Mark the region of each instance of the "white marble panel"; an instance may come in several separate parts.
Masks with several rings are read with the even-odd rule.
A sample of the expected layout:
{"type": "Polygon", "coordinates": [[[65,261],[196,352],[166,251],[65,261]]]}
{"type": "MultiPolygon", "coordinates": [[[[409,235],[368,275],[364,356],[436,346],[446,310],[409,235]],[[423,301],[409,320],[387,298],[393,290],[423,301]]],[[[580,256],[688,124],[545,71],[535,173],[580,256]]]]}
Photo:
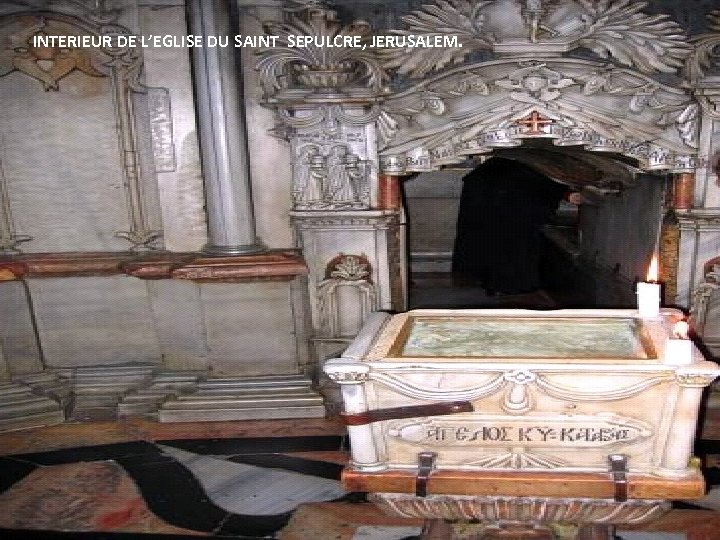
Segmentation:
{"type": "MultiPolygon", "coordinates": [[[[275,248],[293,246],[292,228],[287,216],[292,206],[291,196],[292,186],[291,149],[289,143],[270,135],[269,131],[276,123],[275,112],[261,105],[262,93],[258,72],[252,68],[257,62],[256,49],[242,48],[241,54],[246,122],[256,228],[257,234],[268,247],[275,248]]],[[[238,35],[262,35],[263,31],[260,21],[278,19],[282,16],[281,10],[270,7],[243,8],[238,35]]]]}
{"type": "MultiPolygon", "coordinates": [[[[146,84],[151,87],[167,88],[169,92],[172,127],[171,138],[166,132],[164,143],[174,146],[176,170],[170,170],[166,165],[157,174],[160,204],[162,210],[165,247],[172,251],[197,251],[207,242],[207,232],[204,208],[204,196],[195,121],[195,113],[189,55],[187,49],[168,47],[155,47],[143,49],[146,84]]],[[[183,2],[175,2],[176,5],[144,5],[139,8],[140,23],[143,35],[184,35],[188,32],[183,2]]],[[[152,108],[150,115],[152,121],[152,108]]]]}
{"type": "Polygon", "coordinates": [[[201,284],[200,289],[205,321],[209,360],[213,375],[249,375],[297,373],[297,351],[292,303],[292,294],[289,282],[258,282],[230,284],[201,284]]]}
{"type": "Polygon", "coordinates": [[[29,299],[24,283],[20,281],[0,282],[0,356],[0,378],[2,374],[2,355],[6,364],[6,373],[13,376],[37,372],[43,369],[40,351],[33,326],[31,310],[29,299]]]}
{"type": "Polygon", "coordinates": [[[204,456],[167,446],[160,446],[163,452],[181,462],[199,481],[209,498],[220,507],[230,512],[248,515],[275,515],[292,511],[300,504],[312,502],[328,501],[339,498],[346,494],[339,481],[293,472],[236,463],[216,457],[204,456]]]}
{"type": "Polygon", "coordinates": [[[60,81],[60,91],[45,91],[39,81],[17,71],[0,78],[0,101],[3,120],[0,124],[0,150],[14,219],[18,233],[32,236],[33,240],[23,245],[25,250],[35,252],[62,251],[115,250],[127,249],[129,243],[113,236],[116,231],[128,230],[128,222],[114,111],[109,79],[104,77],[94,77],[75,71],[60,81]]]}
{"type": "Polygon", "coordinates": [[[110,365],[129,363],[160,363],[161,354],[150,308],[147,289],[144,281],[134,278],[122,276],[104,277],[53,278],[31,279],[29,285],[34,306],[38,329],[47,365],[51,367],[110,365]]]}
{"type": "Polygon", "coordinates": [[[157,333],[164,366],[168,368],[186,370],[206,369],[208,364],[208,353],[206,341],[199,286],[192,282],[173,280],[146,281],[155,326],[157,333]]]}

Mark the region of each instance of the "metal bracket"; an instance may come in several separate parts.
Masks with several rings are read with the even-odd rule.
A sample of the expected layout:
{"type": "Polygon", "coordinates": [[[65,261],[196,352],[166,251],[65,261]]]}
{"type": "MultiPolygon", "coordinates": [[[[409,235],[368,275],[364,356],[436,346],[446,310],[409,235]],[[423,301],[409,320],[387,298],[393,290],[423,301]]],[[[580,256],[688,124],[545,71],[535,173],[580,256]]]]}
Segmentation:
{"type": "Polygon", "coordinates": [[[439,416],[455,414],[474,411],[472,403],[468,401],[455,401],[451,402],[436,403],[423,405],[406,406],[371,410],[353,414],[344,413],[339,416],[346,425],[354,426],[363,425],[386,420],[390,420],[428,416],[439,416]]]}
{"type": "Polygon", "coordinates": [[[628,461],[628,456],[623,454],[612,454],[608,456],[608,460],[614,486],[614,500],[617,502],[623,502],[627,501],[628,495],[628,482],[627,475],[628,469],[627,465],[628,461]]]}
{"type": "Polygon", "coordinates": [[[426,497],[427,493],[427,485],[430,474],[435,468],[435,462],[437,455],[435,452],[422,452],[418,454],[418,472],[416,478],[415,491],[415,495],[419,497],[426,497]]]}

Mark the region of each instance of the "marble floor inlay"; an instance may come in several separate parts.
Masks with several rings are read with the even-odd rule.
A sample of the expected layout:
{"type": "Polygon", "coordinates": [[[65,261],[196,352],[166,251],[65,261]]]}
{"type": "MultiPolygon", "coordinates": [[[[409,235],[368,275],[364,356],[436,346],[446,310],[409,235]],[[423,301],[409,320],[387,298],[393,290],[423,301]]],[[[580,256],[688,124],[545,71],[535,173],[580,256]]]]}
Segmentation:
{"type": "MultiPolygon", "coordinates": [[[[0,539],[56,540],[68,538],[75,540],[123,539],[176,540],[201,536],[212,538],[299,540],[417,540],[423,521],[387,516],[368,503],[363,493],[345,493],[338,479],[348,456],[344,436],[325,436],[188,439],[125,442],[0,456],[0,539]]],[[[618,530],[618,540],[720,540],[720,514],[717,510],[718,488],[712,488],[706,500],[675,504],[677,508],[653,523],[618,530]]],[[[705,475],[711,487],[720,483],[718,468],[708,468],[705,475]]],[[[710,441],[707,453],[718,454],[717,442],[710,441]]]]}
{"type": "Polygon", "coordinates": [[[301,503],[329,501],[340,498],[346,494],[339,481],[292,472],[237,463],[218,457],[205,456],[167,446],[159,445],[164,454],[171,456],[190,470],[200,482],[209,498],[220,507],[230,512],[252,515],[275,515],[292,511],[301,503]]]}

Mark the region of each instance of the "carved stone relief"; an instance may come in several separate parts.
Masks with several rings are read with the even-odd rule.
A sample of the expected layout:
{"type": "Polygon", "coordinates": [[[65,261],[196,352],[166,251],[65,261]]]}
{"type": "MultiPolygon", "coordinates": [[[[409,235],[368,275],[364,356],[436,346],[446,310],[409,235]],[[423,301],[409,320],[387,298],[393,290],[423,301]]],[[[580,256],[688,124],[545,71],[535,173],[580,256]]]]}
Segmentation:
{"type": "Polygon", "coordinates": [[[318,302],[320,318],[320,332],[323,337],[345,337],[354,335],[359,329],[362,323],[371,312],[378,309],[377,290],[371,279],[371,270],[367,258],[363,255],[354,255],[340,254],[327,264],[326,278],[317,286],[318,302]]]}
{"type": "MultiPolygon", "coordinates": [[[[35,15],[26,13],[6,16],[0,23],[7,42],[0,52],[0,77],[16,71],[34,79],[47,91],[63,92],[63,79],[76,71],[90,77],[107,78],[110,83],[116,130],[118,153],[122,164],[123,186],[128,223],[127,230],[115,231],[115,236],[127,240],[134,249],[156,249],[162,233],[154,228],[149,215],[148,183],[144,176],[139,151],[138,133],[139,127],[135,109],[134,94],[148,92],[140,81],[142,59],[137,49],[112,46],[114,36],[129,34],[130,30],[113,22],[118,13],[88,11],[84,19],[58,13],[46,13],[35,15]],[[86,48],[63,47],[37,42],[37,38],[46,38],[55,36],[90,37],[103,46],[86,48]]],[[[161,170],[172,166],[170,154],[172,143],[169,121],[169,103],[165,89],[152,89],[150,98],[154,145],[161,170]]],[[[0,190],[7,228],[11,220],[8,190],[0,190]]],[[[16,243],[9,248],[16,249],[16,243]]]]}
{"type": "Polygon", "coordinates": [[[294,201],[294,208],[298,210],[361,209],[369,209],[369,172],[371,165],[350,151],[347,145],[339,144],[322,146],[311,143],[300,147],[296,158],[293,195],[294,201]]]}
{"type": "Polygon", "coordinates": [[[397,68],[399,73],[419,78],[452,64],[462,62],[471,52],[480,50],[498,53],[522,53],[534,45],[535,50],[549,55],[585,48],[603,58],[611,58],[621,64],[633,67],[645,73],[677,71],[691,52],[682,28],[677,23],[667,20],[667,15],[650,15],[643,13],[646,3],[629,0],[550,0],[453,0],[428,4],[401,19],[407,24],[407,30],[393,30],[393,34],[400,36],[417,35],[460,35],[460,46],[438,52],[432,48],[392,49],[382,51],[386,68],[397,68]]]}
{"type": "Polygon", "coordinates": [[[270,95],[289,89],[300,87],[324,97],[338,94],[341,88],[348,86],[357,86],[369,88],[377,92],[387,80],[387,75],[373,54],[357,46],[342,46],[344,37],[353,39],[353,44],[360,45],[370,38],[370,26],[366,21],[358,20],[344,26],[338,19],[335,11],[311,4],[303,10],[287,9],[285,21],[279,22],[265,22],[264,27],[267,34],[279,37],[277,46],[260,52],[261,59],[257,66],[261,73],[261,80],[266,93],[270,95]],[[298,36],[309,38],[309,42],[301,46],[293,45],[292,40],[298,36]],[[335,42],[335,38],[341,38],[340,43],[335,42]]]}
{"type": "Polygon", "coordinates": [[[695,332],[700,336],[714,355],[720,355],[720,264],[710,264],[710,270],[705,273],[704,279],[700,286],[695,290],[691,312],[691,318],[695,332]]]}

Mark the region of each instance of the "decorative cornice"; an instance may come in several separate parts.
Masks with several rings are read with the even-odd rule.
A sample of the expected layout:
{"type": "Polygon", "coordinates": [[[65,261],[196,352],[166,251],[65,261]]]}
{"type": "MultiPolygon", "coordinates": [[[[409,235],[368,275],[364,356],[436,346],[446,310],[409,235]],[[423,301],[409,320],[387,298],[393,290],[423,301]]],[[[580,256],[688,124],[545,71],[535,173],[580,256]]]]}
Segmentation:
{"type": "Polygon", "coordinates": [[[274,250],[263,254],[232,257],[206,257],[199,253],[152,252],[140,254],[133,252],[58,253],[26,254],[0,258],[0,269],[5,269],[17,276],[30,278],[128,275],[142,279],[180,279],[201,282],[241,282],[265,280],[286,281],[308,273],[307,267],[297,251],[291,250],[274,250]]]}

